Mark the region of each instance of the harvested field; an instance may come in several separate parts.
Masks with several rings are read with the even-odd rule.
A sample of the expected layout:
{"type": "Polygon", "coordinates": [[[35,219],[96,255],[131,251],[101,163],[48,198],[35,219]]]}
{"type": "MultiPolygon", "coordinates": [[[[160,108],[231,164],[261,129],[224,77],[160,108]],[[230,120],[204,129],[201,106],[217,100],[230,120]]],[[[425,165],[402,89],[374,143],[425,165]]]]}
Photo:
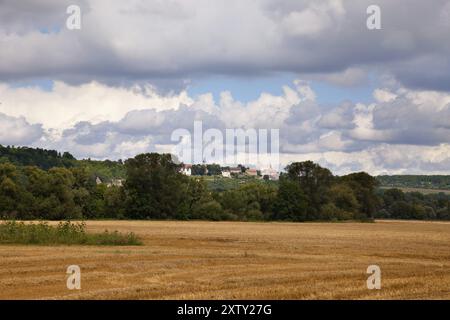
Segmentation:
{"type": "Polygon", "coordinates": [[[225,222],[125,221],[89,221],[87,231],[117,230],[121,232],[135,232],[143,241],[145,245],[129,247],[0,245],[0,299],[6,299],[450,299],[450,222],[378,221],[374,223],[257,223],[225,222]],[[382,274],[382,290],[368,290],[366,286],[366,268],[373,264],[380,266],[382,274]],[[66,270],[69,265],[78,265],[81,269],[81,290],[68,290],[66,286],[66,270]]]}

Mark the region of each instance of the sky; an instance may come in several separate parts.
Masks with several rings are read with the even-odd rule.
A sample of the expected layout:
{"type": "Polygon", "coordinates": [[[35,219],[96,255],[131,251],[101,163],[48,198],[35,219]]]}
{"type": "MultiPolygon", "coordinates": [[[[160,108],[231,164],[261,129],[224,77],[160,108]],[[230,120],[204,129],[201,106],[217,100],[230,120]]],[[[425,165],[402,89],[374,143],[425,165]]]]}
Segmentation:
{"type": "Polygon", "coordinates": [[[167,152],[174,146],[170,135],[178,128],[192,129],[194,121],[202,121],[205,128],[279,129],[280,135],[280,159],[283,166],[293,161],[313,160],[339,174],[361,171],[377,174],[450,174],[450,0],[434,0],[430,2],[411,0],[346,1],[342,0],[133,0],[127,1],[93,0],[20,0],[0,0],[0,144],[40,147],[70,152],[78,158],[109,159],[125,159],[143,152],[167,152]],[[367,28],[367,8],[375,3],[380,9],[380,29],[367,28]],[[80,29],[69,29],[66,22],[71,16],[66,10],[71,4],[80,7],[80,29]]]}

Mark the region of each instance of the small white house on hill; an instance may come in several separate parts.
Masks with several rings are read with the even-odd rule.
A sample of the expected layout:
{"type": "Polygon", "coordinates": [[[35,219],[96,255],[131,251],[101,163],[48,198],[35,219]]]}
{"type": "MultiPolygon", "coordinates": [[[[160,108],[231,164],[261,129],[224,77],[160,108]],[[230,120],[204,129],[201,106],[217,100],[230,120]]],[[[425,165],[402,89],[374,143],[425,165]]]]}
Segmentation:
{"type": "Polygon", "coordinates": [[[190,176],[192,175],[192,165],[190,164],[184,164],[181,169],[180,172],[185,175],[190,176]]]}
{"type": "Polygon", "coordinates": [[[263,177],[266,176],[270,179],[268,180],[272,180],[274,181],[279,180],[279,176],[280,176],[279,172],[278,172],[271,167],[266,169],[261,170],[261,174],[263,177]]]}
{"type": "Polygon", "coordinates": [[[231,178],[231,172],[229,170],[225,170],[223,171],[222,172],[222,176],[226,178],[231,178]]]}

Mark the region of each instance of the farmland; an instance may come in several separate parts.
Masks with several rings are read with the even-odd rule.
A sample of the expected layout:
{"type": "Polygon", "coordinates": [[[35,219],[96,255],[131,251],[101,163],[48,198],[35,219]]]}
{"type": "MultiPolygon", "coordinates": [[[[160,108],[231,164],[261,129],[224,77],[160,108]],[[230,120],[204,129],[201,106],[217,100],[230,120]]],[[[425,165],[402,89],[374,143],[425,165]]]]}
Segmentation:
{"type": "MultiPolygon", "coordinates": [[[[415,192],[420,193],[425,195],[430,194],[437,194],[441,193],[445,194],[450,195],[450,190],[444,189],[437,189],[421,188],[403,187],[399,187],[401,188],[396,188],[406,193],[411,192],[415,192]]],[[[381,189],[385,189],[386,190],[391,188],[389,187],[381,187],[381,189]]]]}
{"type": "Polygon", "coordinates": [[[106,229],[124,232],[133,232],[143,240],[144,245],[116,247],[94,246],[63,246],[0,245],[0,299],[398,299],[450,299],[450,222],[380,221],[373,223],[286,223],[142,221],[89,221],[86,228],[91,232],[101,232],[106,229]],[[382,274],[382,290],[368,290],[366,286],[366,268],[374,264],[380,266],[382,274]],[[81,269],[81,290],[68,290],[66,286],[66,268],[70,265],[79,265],[81,269]]]}

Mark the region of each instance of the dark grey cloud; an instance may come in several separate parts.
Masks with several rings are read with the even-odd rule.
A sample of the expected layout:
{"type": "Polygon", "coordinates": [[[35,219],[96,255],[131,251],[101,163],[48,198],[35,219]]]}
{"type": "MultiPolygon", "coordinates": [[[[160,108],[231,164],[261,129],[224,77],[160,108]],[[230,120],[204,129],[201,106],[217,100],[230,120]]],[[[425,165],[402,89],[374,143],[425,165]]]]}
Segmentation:
{"type": "Polygon", "coordinates": [[[2,0],[0,7],[0,80],[13,81],[43,77],[77,83],[96,80],[112,84],[120,84],[153,81],[165,88],[169,86],[181,87],[184,80],[212,74],[243,75],[268,74],[281,71],[324,75],[344,72],[350,68],[362,68],[367,72],[389,73],[407,87],[450,91],[450,45],[448,39],[450,32],[450,3],[446,0],[435,0],[431,3],[418,0],[376,1],[382,11],[382,30],[369,31],[366,27],[366,8],[373,3],[369,0],[351,1],[327,0],[303,1],[281,0],[247,1],[220,0],[216,1],[197,0],[112,2],[108,1],[75,1],[82,9],[82,29],[78,31],[65,30],[67,1],[24,1],[2,0]],[[55,30],[50,34],[39,32],[43,30],[55,30]]]}
{"type": "Polygon", "coordinates": [[[102,143],[106,140],[108,132],[110,132],[113,127],[111,123],[106,121],[98,124],[92,124],[87,121],[78,122],[73,128],[64,130],[63,134],[63,138],[74,137],[74,141],[79,144],[84,145],[91,145],[97,143],[102,143]]]}
{"type": "Polygon", "coordinates": [[[182,106],[176,110],[156,111],[155,109],[137,110],[128,113],[118,122],[105,121],[95,124],[86,121],[78,122],[72,127],[63,131],[62,136],[62,140],[70,141],[75,145],[87,147],[88,153],[79,152],[84,157],[96,157],[98,150],[90,149],[89,146],[101,145],[108,154],[118,156],[114,152],[115,147],[123,143],[136,143],[149,138],[149,142],[147,151],[155,150],[155,145],[167,145],[177,143],[171,140],[171,135],[174,130],[182,128],[188,130],[193,134],[193,121],[202,121],[203,131],[212,128],[216,128],[225,132],[225,124],[217,117],[201,110],[195,110],[186,106],[182,106]]]}
{"type": "MultiPolygon", "coordinates": [[[[194,121],[202,121],[203,129],[216,128],[222,130],[226,128],[224,123],[217,115],[213,115],[202,110],[196,110],[186,106],[182,106],[176,110],[155,111],[157,110],[147,110],[133,111],[126,114],[124,118],[115,125],[117,129],[120,133],[134,135],[142,135],[155,134],[164,136],[169,139],[172,132],[177,129],[182,128],[189,130],[193,133],[193,125],[194,121]]],[[[170,142],[170,140],[166,140],[165,142],[170,142]]]]}
{"type": "Polygon", "coordinates": [[[31,31],[56,32],[65,26],[67,15],[65,15],[68,5],[78,5],[83,7],[86,12],[90,11],[88,1],[82,0],[24,0],[18,1],[0,0],[0,29],[7,34],[16,34],[23,35],[31,31]]]}
{"type": "Polygon", "coordinates": [[[439,106],[430,101],[423,103],[415,104],[414,101],[404,96],[401,96],[390,102],[378,104],[373,111],[373,117],[374,129],[383,130],[389,133],[389,137],[383,142],[397,144],[426,145],[438,145],[442,143],[450,143],[450,104],[439,106]]]}

